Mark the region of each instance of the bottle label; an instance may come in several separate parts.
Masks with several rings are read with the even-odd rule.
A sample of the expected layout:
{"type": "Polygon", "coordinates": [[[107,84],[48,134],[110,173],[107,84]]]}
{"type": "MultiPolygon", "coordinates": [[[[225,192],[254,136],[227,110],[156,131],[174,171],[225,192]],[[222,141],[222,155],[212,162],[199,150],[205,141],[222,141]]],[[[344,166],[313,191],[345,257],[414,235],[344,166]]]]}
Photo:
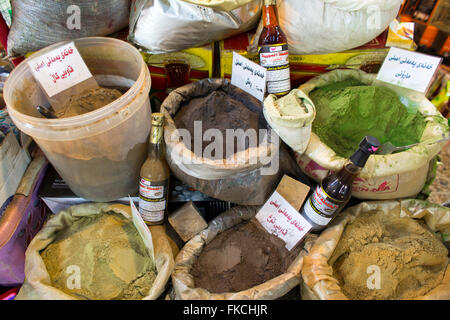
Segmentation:
{"type": "Polygon", "coordinates": [[[270,94],[282,94],[287,93],[291,90],[288,46],[285,42],[284,44],[270,45],[264,45],[259,48],[259,53],[260,65],[267,69],[267,92],[270,94]]]}
{"type": "Polygon", "coordinates": [[[313,222],[320,226],[324,226],[328,225],[341,208],[344,202],[336,200],[328,196],[320,185],[315,189],[315,190],[306,203],[303,209],[303,213],[313,222]]]}
{"type": "Polygon", "coordinates": [[[144,178],[141,178],[139,188],[139,211],[144,221],[149,222],[159,222],[164,220],[164,214],[167,207],[167,201],[168,179],[164,181],[158,182],[154,182],[144,178]]]}

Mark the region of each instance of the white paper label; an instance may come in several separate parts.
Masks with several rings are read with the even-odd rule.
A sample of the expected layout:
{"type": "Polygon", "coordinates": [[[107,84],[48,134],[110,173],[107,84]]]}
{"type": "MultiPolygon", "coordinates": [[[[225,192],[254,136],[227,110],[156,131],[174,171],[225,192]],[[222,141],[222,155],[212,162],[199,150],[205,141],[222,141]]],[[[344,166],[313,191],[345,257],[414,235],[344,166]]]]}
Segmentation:
{"type": "Polygon", "coordinates": [[[52,97],[63,91],[80,83],[92,77],[92,75],[78,51],[74,43],[73,42],[60,47],[45,54],[28,61],[28,64],[32,71],[34,77],[41,85],[49,97],[52,97]]]}
{"type": "Polygon", "coordinates": [[[249,60],[237,53],[233,51],[233,58],[232,71],[231,84],[236,86],[258,99],[258,100],[263,101],[266,87],[266,76],[267,72],[265,68],[249,60]]]}
{"type": "Polygon", "coordinates": [[[427,91],[434,75],[442,60],[442,58],[392,47],[390,50],[377,76],[377,80],[424,93],[427,91]]]}
{"type": "Polygon", "coordinates": [[[286,248],[290,250],[295,247],[296,244],[303,239],[306,234],[310,231],[312,227],[310,223],[294,208],[276,191],[275,191],[256,215],[256,218],[267,231],[283,240],[286,244],[286,248]]]}

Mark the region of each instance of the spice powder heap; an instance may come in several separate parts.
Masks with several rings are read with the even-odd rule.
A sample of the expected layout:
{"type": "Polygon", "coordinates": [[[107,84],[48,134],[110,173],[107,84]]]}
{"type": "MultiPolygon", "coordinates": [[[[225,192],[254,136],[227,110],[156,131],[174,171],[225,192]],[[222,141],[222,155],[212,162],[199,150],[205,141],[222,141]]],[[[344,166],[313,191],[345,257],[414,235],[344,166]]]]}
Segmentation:
{"type": "Polygon", "coordinates": [[[378,211],[363,213],[346,227],[333,254],[328,263],[332,266],[335,278],[338,279],[344,294],[351,299],[359,300],[386,299],[412,299],[424,295],[442,282],[449,261],[447,249],[437,236],[430,231],[426,225],[409,217],[400,217],[398,213],[378,211]],[[378,281],[373,281],[374,287],[368,287],[369,270],[375,270],[379,270],[375,276],[379,276],[378,281]]]}
{"type": "Polygon", "coordinates": [[[153,282],[156,277],[156,268],[141,237],[133,223],[122,216],[114,213],[108,213],[94,216],[81,218],[65,229],[59,232],[55,240],[40,253],[51,279],[52,285],[62,291],[78,299],[110,300],[132,300],[141,299],[148,295],[153,282]],[[80,288],[68,288],[67,283],[69,274],[66,272],[70,266],[77,266],[81,272],[80,288]]]}
{"type": "Polygon", "coordinates": [[[285,247],[285,242],[264,230],[257,220],[253,219],[248,222],[242,223],[221,233],[203,248],[202,252],[194,264],[191,271],[196,287],[205,289],[212,293],[239,292],[261,284],[284,273],[299,254],[298,250],[288,251],[285,247]]]}

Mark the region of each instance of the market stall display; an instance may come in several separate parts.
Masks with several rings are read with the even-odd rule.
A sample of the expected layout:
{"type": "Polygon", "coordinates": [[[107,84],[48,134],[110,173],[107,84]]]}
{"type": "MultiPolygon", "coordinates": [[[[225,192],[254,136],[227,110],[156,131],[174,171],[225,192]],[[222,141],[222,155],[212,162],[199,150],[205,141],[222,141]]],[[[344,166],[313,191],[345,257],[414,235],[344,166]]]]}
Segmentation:
{"type": "Polygon", "coordinates": [[[25,267],[26,280],[19,293],[17,299],[98,299],[106,300],[115,299],[157,299],[162,293],[173,267],[172,250],[164,232],[158,227],[150,228],[151,235],[139,232],[133,221],[130,207],[117,204],[90,203],[71,207],[50,218],[27,249],[25,267]],[[83,278],[82,284],[74,278],[77,274],[83,278]]]}
{"type": "MultiPolygon", "coordinates": [[[[410,90],[399,88],[395,90],[401,101],[416,109],[426,122],[425,128],[421,129],[423,120],[404,112],[402,103],[398,105],[397,110],[388,103],[384,112],[378,112],[378,108],[384,106],[384,99],[398,99],[391,93],[387,94],[383,93],[373,101],[376,112],[368,113],[368,109],[358,109],[360,105],[368,104],[368,99],[354,103],[349,95],[340,98],[331,94],[322,105],[326,107],[328,102],[334,99],[345,109],[352,106],[343,117],[339,116],[340,111],[323,112],[315,102],[316,117],[310,142],[304,154],[296,156],[298,163],[305,173],[317,181],[321,181],[330,170],[336,171],[341,168],[345,160],[342,156],[346,154],[345,150],[338,149],[332,143],[336,141],[345,148],[352,144],[347,142],[343,143],[338,132],[347,130],[348,138],[357,140],[363,127],[366,134],[383,127],[392,120],[406,119],[406,124],[396,121],[386,128],[388,132],[396,132],[397,128],[403,128],[408,131],[414,140],[418,135],[421,141],[435,137],[440,137],[448,131],[448,125],[445,120],[430,101],[426,99],[424,95],[410,90]],[[331,126],[321,138],[321,133],[323,123],[327,123],[331,126]],[[315,133],[315,122],[319,133],[315,133]],[[393,115],[397,111],[397,116],[393,115]]],[[[392,199],[416,196],[424,186],[429,170],[430,162],[439,152],[444,144],[420,145],[406,151],[389,155],[374,155],[370,157],[365,168],[355,182],[353,186],[353,195],[358,198],[365,199],[392,199]]],[[[340,85],[348,86],[348,81],[355,81],[371,86],[379,86],[374,83],[376,76],[357,70],[335,70],[310,80],[299,88],[313,100],[315,89],[326,87],[321,91],[326,91],[329,84],[334,88],[340,85]]],[[[401,137],[408,133],[402,132],[397,135],[397,143],[405,143],[410,140],[401,141],[401,137]]],[[[384,131],[376,134],[387,139],[384,131]]],[[[373,88],[367,90],[386,90],[373,88]]],[[[374,99],[368,94],[367,98],[374,99]]]]}
{"type": "Polygon", "coordinates": [[[278,99],[273,95],[269,95],[264,101],[263,113],[266,120],[270,126],[288,146],[298,154],[303,154],[307,147],[310,139],[312,123],[316,115],[314,104],[304,93],[297,89],[293,89],[290,93],[283,97],[278,99]]]}
{"type": "Polygon", "coordinates": [[[8,39],[8,55],[12,57],[24,55],[29,52],[36,51],[58,42],[66,40],[90,36],[102,36],[110,34],[127,26],[129,18],[131,0],[83,0],[75,2],[70,0],[57,1],[33,0],[12,0],[12,23],[8,39]]]}
{"type": "MultiPolygon", "coordinates": [[[[34,139],[58,172],[77,195],[93,201],[112,201],[136,192],[139,170],[147,155],[148,138],[150,130],[150,106],[148,94],[152,85],[148,69],[139,51],[125,42],[110,38],[92,37],[77,39],[74,43],[92,74],[101,86],[113,88],[119,87],[127,90],[120,97],[102,108],[81,115],[60,119],[44,119],[36,109],[36,105],[48,105],[47,101],[37,82],[32,76],[26,61],[14,69],[6,83],[4,93],[10,115],[17,127],[34,139]]],[[[61,45],[56,44],[32,55],[30,60],[61,45]]]]}
{"type": "MultiPolygon", "coordinates": [[[[0,63],[0,247],[0,300],[185,300],[182,313],[189,317],[204,315],[275,315],[268,304],[228,302],[225,308],[198,305],[194,300],[450,300],[450,207],[448,172],[449,124],[445,110],[449,96],[445,85],[450,76],[445,41],[447,37],[430,25],[421,37],[420,17],[401,16],[403,10],[441,1],[365,0],[101,0],[85,1],[0,0],[0,56],[12,63],[0,63]]],[[[166,317],[181,310],[170,306],[162,311],[166,317]]],[[[160,311],[149,307],[150,314],[160,311]]]]}
{"type": "Polygon", "coordinates": [[[343,212],[320,236],[304,259],[302,293],[302,299],[340,300],[347,299],[450,299],[450,269],[448,251],[443,242],[448,241],[450,214],[450,209],[423,201],[415,200],[385,201],[364,202],[343,212]]]}
{"type": "Polygon", "coordinates": [[[257,300],[276,299],[281,297],[299,284],[299,275],[303,262],[303,257],[306,251],[299,247],[292,249],[291,253],[284,249],[284,242],[261,229],[252,218],[258,213],[259,206],[237,206],[223,213],[209,223],[208,228],[202,231],[189,241],[182,249],[176,258],[172,281],[176,294],[176,299],[205,300],[224,300],[247,299],[257,300]],[[216,275],[216,281],[211,280],[216,275]]]}

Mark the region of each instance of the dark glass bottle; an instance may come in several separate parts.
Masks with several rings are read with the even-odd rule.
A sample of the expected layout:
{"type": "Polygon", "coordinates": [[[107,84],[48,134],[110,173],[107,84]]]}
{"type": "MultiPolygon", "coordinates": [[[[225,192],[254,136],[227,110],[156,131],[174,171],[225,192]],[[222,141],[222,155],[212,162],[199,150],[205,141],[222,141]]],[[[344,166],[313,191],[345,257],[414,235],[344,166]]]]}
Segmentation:
{"type": "Polygon", "coordinates": [[[291,90],[290,78],[289,57],[287,39],[279,24],[277,11],[276,0],[264,0],[263,15],[262,15],[264,26],[258,42],[258,48],[260,65],[267,69],[267,93],[279,96],[287,94],[291,90]]]}
{"type": "Polygon", "coordinates": [[[351,198],[352,186],[355,179],[359,174],[365,165],[370,155],[375,153],[378,149],[380,145],[379,141],[375,138],[367,135],[361,142],[358,150],[353,154],[340,171],[328,175],[314,191],[301,210],[302,215],[313,227],[311,231],[320,231],[326,227],[331,221],[346,205],[351,198]]]}

